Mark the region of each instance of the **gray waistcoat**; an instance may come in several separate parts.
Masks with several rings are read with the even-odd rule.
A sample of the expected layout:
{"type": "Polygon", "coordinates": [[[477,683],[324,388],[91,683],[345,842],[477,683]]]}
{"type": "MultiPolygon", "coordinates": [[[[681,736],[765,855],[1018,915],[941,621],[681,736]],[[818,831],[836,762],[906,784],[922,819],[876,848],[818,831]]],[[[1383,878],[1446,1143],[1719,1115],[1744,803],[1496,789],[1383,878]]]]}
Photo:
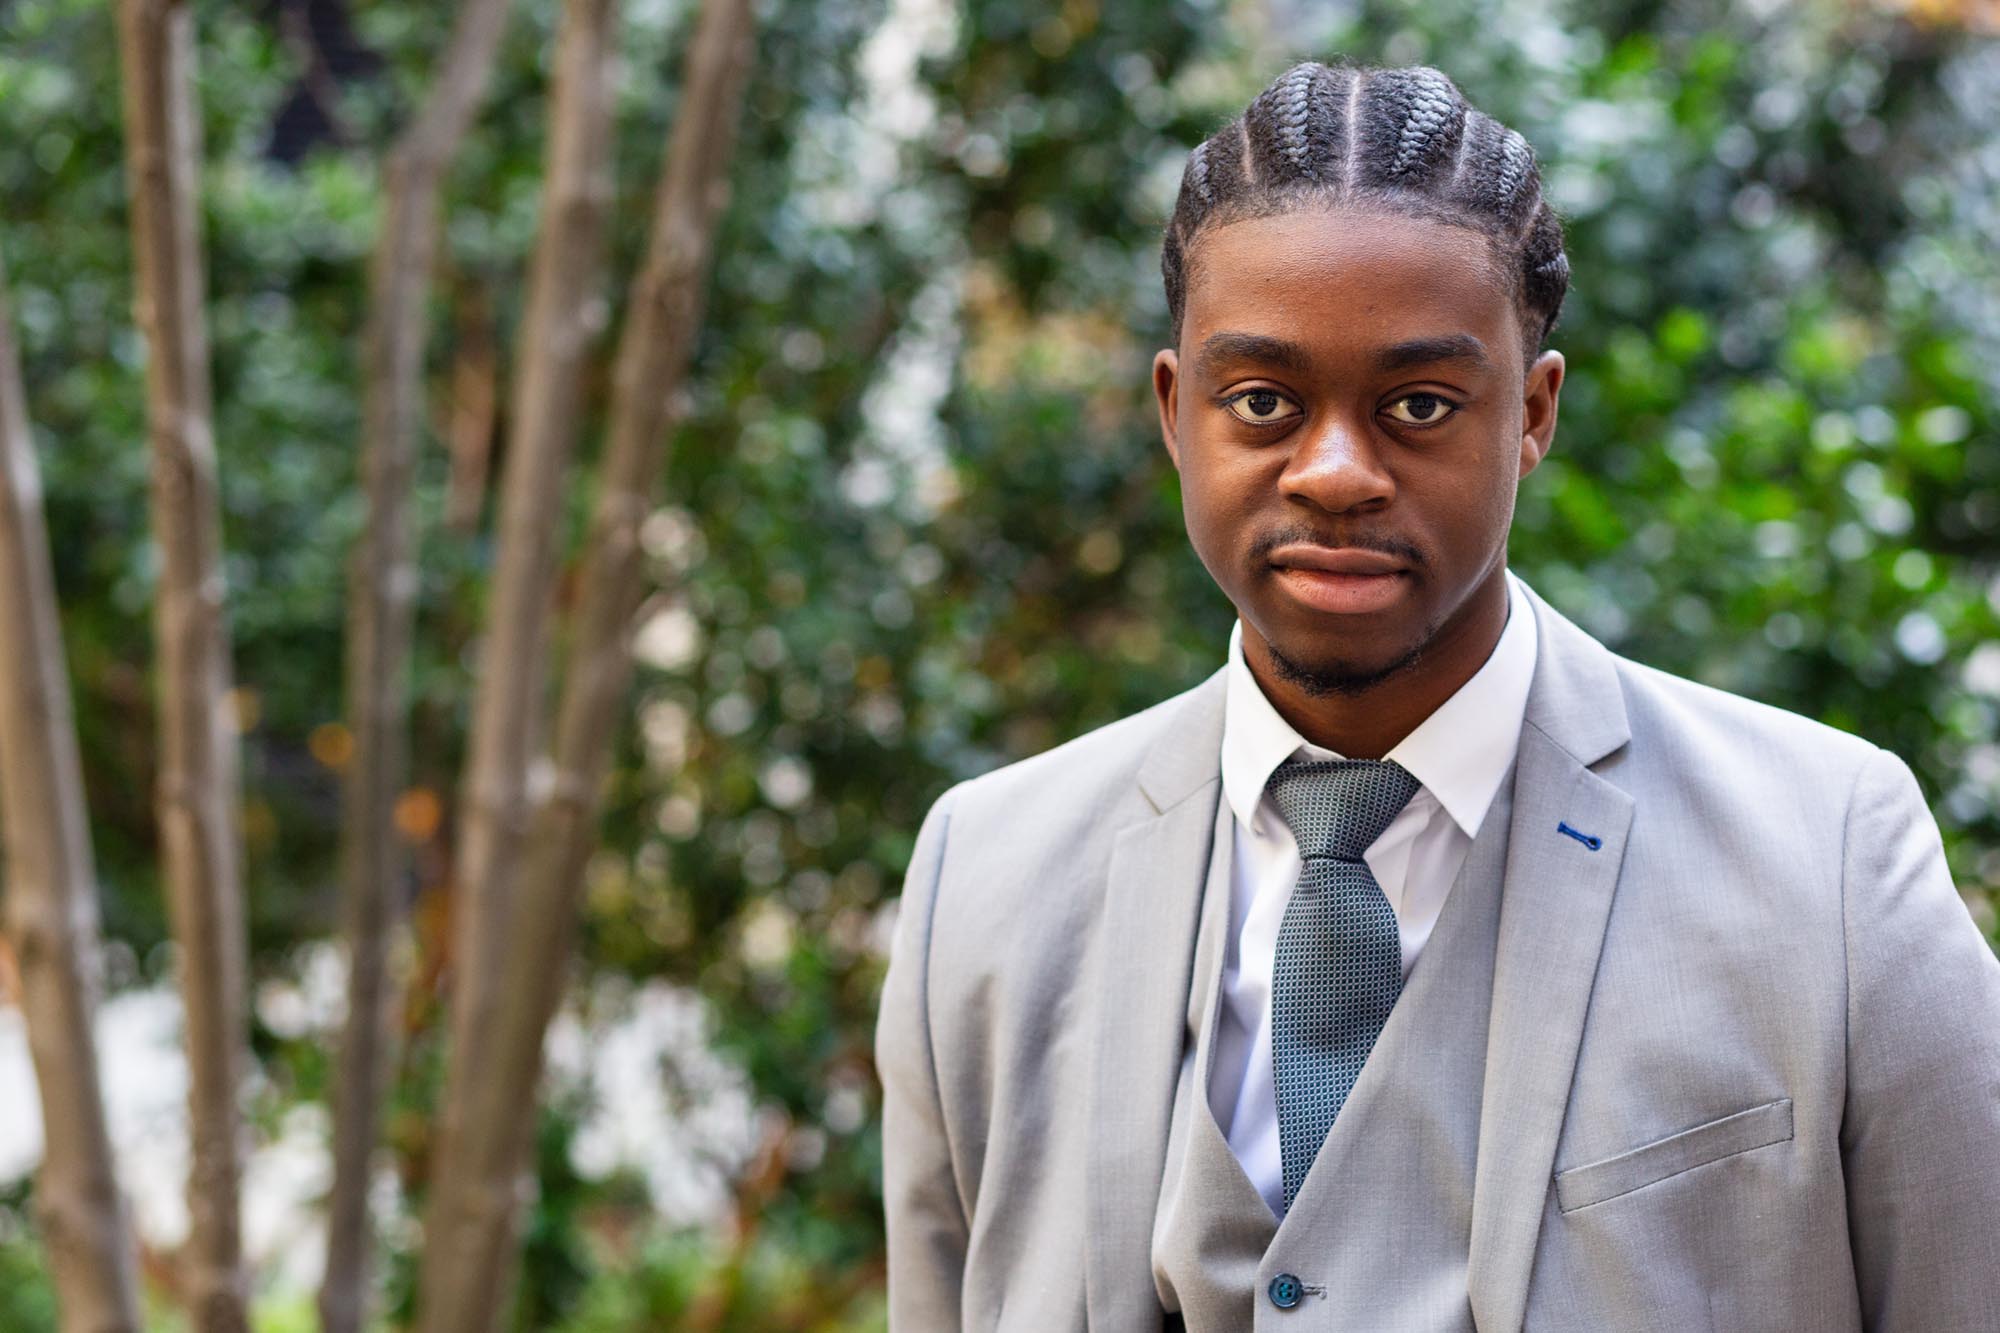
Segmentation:
{"type": "Polygon", "coordinates": [[[1466,1285],[1473,1183],[1498,920],[1512,793],[1512,773],[1501,787],[1382,1033],[1281,1225],[1241,1168],[1215,1120],[1207,1094],[1230,917],[1233,815],[1221,799],[1188,1004],[1188,1035],[1195,1057],[1181,1066],[1152,1245],[1153,1271],[1164,1309],[1179,1313],[1192,1333],[1246,1330],[1362,1329],[1375,1333],[1471,1333],[1473,1326],[1466,1285]],[[1282,1272],[1306,1283],[1306,1296],[1289,1311],[1273,1305],[1266,1288],[1282,1272]]]}

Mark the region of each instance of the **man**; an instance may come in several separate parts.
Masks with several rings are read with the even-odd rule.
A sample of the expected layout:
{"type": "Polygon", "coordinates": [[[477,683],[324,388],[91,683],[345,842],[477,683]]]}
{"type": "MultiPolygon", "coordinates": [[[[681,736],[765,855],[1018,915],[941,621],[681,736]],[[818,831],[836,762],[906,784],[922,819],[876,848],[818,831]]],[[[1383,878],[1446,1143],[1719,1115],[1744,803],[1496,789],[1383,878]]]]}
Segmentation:
{"type": "Polygon", "coordinates": [[[1504,568],[1516,489],[1553,443],[1564,358],[1543,346],[1567,287],[1560,229],[1521,137],[1470,108],[1439,72],[1299,66],[1191,156],[1163,259],[1176,344],[1155,359],[1154,384],[1193,547],[1239,614],[1226,667],[1183,696],[945,793],[925,821],[910,867],[879,1024],[892,1323],[901,1328],[2000,1330],[2000,967],[1952,887],[1935,826],[1904,762],[1865,740],[1617,658],[1504,568]]]}

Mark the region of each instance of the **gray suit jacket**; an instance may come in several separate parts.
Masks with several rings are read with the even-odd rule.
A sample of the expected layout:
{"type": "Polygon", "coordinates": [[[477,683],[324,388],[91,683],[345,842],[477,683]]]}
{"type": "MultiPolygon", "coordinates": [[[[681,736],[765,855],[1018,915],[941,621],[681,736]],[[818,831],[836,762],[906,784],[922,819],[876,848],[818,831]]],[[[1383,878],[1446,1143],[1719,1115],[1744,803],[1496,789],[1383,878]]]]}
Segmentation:
{"type": "MultiPolygon", "coordinates": [[[[1467,1287],[1478,1329],[2000,1330],[2000,966],[1952,886],[1935,825],[1906,764],[1863,739],[1621,659],[1533,596],[1541,641],[1517,762],[1480,1108],[1467,1287]]],[[[892,1324],[898,1329],[1156,1329],[1162,1321],[1148,1256],[1184,1030],[1193,943],[1216,819],[1224,680],[1221,672],[1184,694],[1040,755],[952,788],[925,818],[909,871],[878,1023],[892,1324]]],[[[1338,1225],[1396,1225],[1396,1199],[1348,1200],[1338,1225]]]]}

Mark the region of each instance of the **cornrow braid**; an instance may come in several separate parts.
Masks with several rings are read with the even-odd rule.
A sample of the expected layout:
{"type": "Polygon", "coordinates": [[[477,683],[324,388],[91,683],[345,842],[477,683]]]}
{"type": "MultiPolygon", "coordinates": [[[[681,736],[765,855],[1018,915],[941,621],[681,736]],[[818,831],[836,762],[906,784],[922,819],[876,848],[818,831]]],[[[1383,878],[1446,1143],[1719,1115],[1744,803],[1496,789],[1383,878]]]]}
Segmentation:
{"type": "Polygon", "coordinates": [[[1203,229],[1298,208],[1364,203],[1469,228],[1488,236],[1513,273],[1525,355],[1531,364],[1555,325],[1569,283],[1560,216],[1543,197],[1534,151],[1522,136],[1469,105],[1448,75],[1427,66],[1389,68],[1305,62],[1290,68],[1190,155],[1162,249],[1162,272],[1176,342],[1180,336],[1193,243],[1203,229]]]}
{"type": "Polygon", "coordinates": [[[1213,200],[1208,180],[1207,155],[1208,145],[1204,142],[1194,150],[1190,157],[1187,169],[1188,181],[1195,194],[1204,206],[1213,200]]]}
{"type": "Polygon", "coordinates": [[[1372,78],[1364,91],[1367,134],[1360,157],[1369,178],[1420,188],[1450,168],[1456,158],[1468,108],[1450,79],[1432,68],[1387,69],[1372,78]]]}

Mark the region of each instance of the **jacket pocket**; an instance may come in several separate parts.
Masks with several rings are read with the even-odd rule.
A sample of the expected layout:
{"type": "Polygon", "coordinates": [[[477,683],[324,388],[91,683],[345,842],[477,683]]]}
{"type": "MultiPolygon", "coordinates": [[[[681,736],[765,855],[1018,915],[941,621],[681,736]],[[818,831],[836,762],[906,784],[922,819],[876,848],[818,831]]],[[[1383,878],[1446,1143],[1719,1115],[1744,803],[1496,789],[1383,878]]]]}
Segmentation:
{"type": "Polygon", "coordinates": [[[1612,1199],[1720,1159],[1793,1138],[1793,1103],[1788,1097],[1735,1113],[1603,1160],[1560,1171],[1554,1176],[1559,1210],[1567,1213],[1612,1199]]]}

